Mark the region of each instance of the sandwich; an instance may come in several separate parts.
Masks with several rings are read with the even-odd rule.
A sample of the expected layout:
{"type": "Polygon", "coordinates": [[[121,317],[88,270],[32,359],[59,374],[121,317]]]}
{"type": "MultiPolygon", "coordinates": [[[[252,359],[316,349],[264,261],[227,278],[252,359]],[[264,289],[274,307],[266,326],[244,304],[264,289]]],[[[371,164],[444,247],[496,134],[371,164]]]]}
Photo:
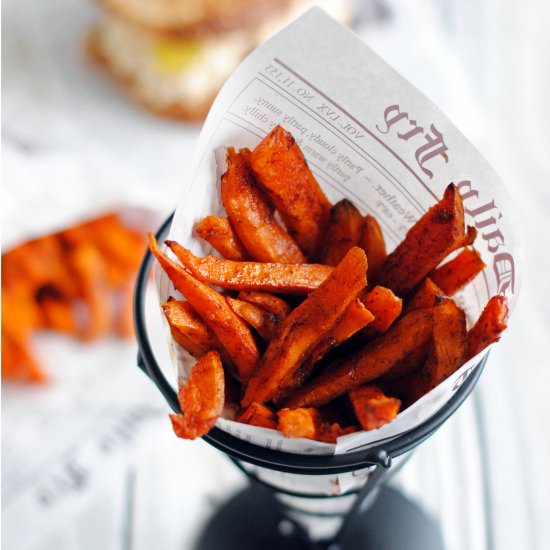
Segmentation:
{"type": "Polygon", "coordinates": [[[269,36],[290,22],[313,5],[319,5],[339,21],[349,24],[351,17],[351,0],[154,0],[100,0],[100,18],[88,35],[86,42],[86,50],[91,60],[101,67],[126,90],[127,94],[138,104],[157,115],[189,122],[199,122],[205,117],[221,86],[245,56],[269,36]]]}

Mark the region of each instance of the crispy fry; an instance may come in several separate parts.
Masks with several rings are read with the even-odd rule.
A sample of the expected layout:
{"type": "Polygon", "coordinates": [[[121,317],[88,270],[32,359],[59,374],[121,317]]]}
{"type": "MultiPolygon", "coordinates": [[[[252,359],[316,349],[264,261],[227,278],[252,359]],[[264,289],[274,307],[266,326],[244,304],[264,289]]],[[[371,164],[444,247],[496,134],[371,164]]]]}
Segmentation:
{"type": "Polygon", "coordinates": [[[397,379],[388,386],[392,390],[397,394],[402,396],[407,406],[415,402],[447,378],[463,364],[467,346],[466,322],[464,312],[450,299],[445,299],[442,303],[433,309],[433,334],[428,357],[423,367],[412,372],[402,372],[403,376],[397,379]]]}
{"type": "Polygon", "coordinates": [[[281,390],[281,382],[295,371],[314,347],[337,322],[351,303],[366,285],[367,260],[364,251],[357,247],[353,247],[324,283],[287,316],[280,328],[278,336],[270,342],[258,369],[254,374],[246,390],[242,403],[244,407],[255,401],[262,403],[269,400],[281,390]]]}
{"type": "Polygon", "coordinates": [[[433,387],[449,377],[463,363],[467,347],[466,317],[463,310],[458,307],[453,300],[448,299],[433,309],[433,345],[425,367],[431,378],[433,387]]]}
{"type": "Polygon", "coordinates": [[[473,245],[477,237],[478,232],[476,228],[472,226],[467,226],[465,234],[463,238],[458,240],[455,244],[455,247],[449,252],[473,245]]]}
{"type": "Polygon", "coordinates": [[[234,312],[256,330],[263,340],[268,341],[272,339],[276,336],[281,320],[271,313],[251,303],[229,297],[226,297],[227,301],[234,312]]]}
{"type": "Polygon", "coordinates": [[[387,372],[409,355],[422,346],[431,338],[433,326],[432,310],[417,310],[403,317],[387,332],[370,343],[357,353],[338,361],[333,365],[328,367],[317,377],[294,393],[285,405],[292,407],[316,406],[325,404],[337,397],[356,387],[372,381],[387,372]]]}
{"type": "Polygon", "coordinates": [[[392,368],[376,380],[383,388],[386,392],[400,397],[401,393],[394,391],[394,382],[412,373],[420,371],[425,364],[431,350],[432,344],[431,339],[428,339],[396,363],[392,368]]]}
{"type": "Polygon", "coordinates": [[[486,266],[478,252],[471,248],[465,248],[458,256],[433,271],[430,276],[432,280],[446,295],[451,296],[463,288],[477,276],[486,266]]]}
{"type": "Polygon", "coordinates": [[[213,289],[200,282],[160,251],[153,236],[149,234],[149,242],[150,250],[175,286],[187,299],[195,311],[200,311],[201,317],[213,331],[228,353],[237,368],[240,379],[247,382],[257,365],[259,358],[258,350],[252,334],[244,322],[232,311],[224,297],[213,289]]]}
{"type": "Polygon", "coordinates": [[[227,218],[211,215],[205,217],[196,224],[195,230],[199,237],[206,241],[226,259],[237,261],[242,261],[247,259],[247,254],[245,249],[233,230],[227,218]]]}
{"type": "Polygon", "coordinates": [[[324,419],[322,414],[316,408],[301,408],[291,409],[285,408],[276,412],[279,420],[278,427],[285,437],[296,438],[303,438],[312,439],[328,443],[336,443],[337,438],[357,430],[356,426],[343,428],[338,422],[330,422],[324,419]]]}
{"type": "Polygon", "coordinates": [[[277,429],[278,423],[277,415],[271,409],[265,405],[253,402],[243,411],[237,419],[238,422],[265,428],[277,429]]]}
{"type": "Polygon", "coordinates": [[[106,334],[110,328],[113,314],[111,299],[107,285],[104,261],[95,247],[84,241],[67,253],[67,260],[78,284],[79,290],[79,295],[87,306],[86,310],[87,316],[86,323],[80,327],[79,336],[85,340],[92,340],[106,334]]]}
{"type": "Polygon", "coordinates": [[[237,153],[232,147],[227,149],[227,171],[221,176],[221,192],[222,200],[232,226],[249,255],[252,259],[262,262],[287,263],[305,263],[305,258],[295,241],[275,220],[273,207],[268,203],[263,191],[256,185],[247,159],[250,153],[247,149],[237,153]]]}
{"type": "Polygon", "coordinates": [[[188,302],[175,300],[171,298],[162,305],[163,312],[169,324],[172,335],[175,341],[193,356],[199,358],[206,354],[210,350],[215,350],[220,352],[223,348],[215,334],[208,326],[196,313],[188,302]]]}
{"type": "Polygon", "coordinates": [[[329,337],[338,345],[352,337],[356,332],[373,322],[375,318],[372,312],[364,305],[360,299],[356,299],[348,306],[341,318],[329,332],[329,337]]]}
{"type": "Polygon", "coordinates": [[[178,398],[183,414],[171,414],[170,417],[174,431],[179,438],[192,439],[203,436],[211,429],[222,412],[224,403],[224,373],[219,353],[212,351],[202,357],[193,367],[187,383],[180,387],[178,394],[178,398]]]}
{"type": "Polygon", "coordinates": [[[271,131],[252,152],[249,158],[250,164],[259,184],[267,193],[271,201],[278,210],[288,230],[306,256],[312,258],[316,255],[328,220],[331,205],[311,172],[299,147],[290,133],[286,132],[281,126],[276,126],[271,131]]]}
{"type": "Polygon", "coordinates": [[[349,393],[349,397],[353,407],[356,416],[365,431],[376,429],[392,421],[397,416],[402,402],[396,398],[386,396],[382,390],[374,384],[370,384],[353,389],[349,393]]]}
{"type": "Polygon", "coordinates": [[[374,315],[374,321],[369,324],[368,330],[371,335],[384,333],[388,330],[401,313],[402,309],[402,299],[395,295],[390,289],[380,286],[375,286],[364,295],[361,299],[366,308],[374,315]]]}
{"type": "Polygon", "coordinates": [[[300,366],[291,376],[287,376],[280,384],[281,389],[273,399],[275,403],[283,402],[291,393],[294,389],[300,386],[310,376],[316,364],[320,361],[332,350],[350,338],[356,333],[374,320],[374,315],[363,304],[360,299],[356,299],[348,307],[341,318],[336,324],[317,344],[306,359],[300,366]]]}
{"type": "Polygon", "coordinates": [[[301,294],[309,292],[319,287],[332,271],[333,267],[316,264],[290,264],[243,262],[235,262],[210,256],[200,258],[194,255],[188,250],[174,241],[166,241],[166,243],[175,254],[181,263],[197,278],[204,282],[234,290],[255,290],[277,292],[289,294],[301,294]]]}
{"type": "MultiPolygon", "coordinates": [[[[363,219],[360,213],[353,203],[347,199],[342,199],[331,208],[320,259],[321,263],[329,265],[336,266],[353,246],[357,246],[361,235],[363,224],[363,219]]],[[[370,268],[370,258],[369,260],[369,270],[370,268]]]]}
{"type": "Polygon", "coordinates": [[[378,277],[381,268],[385,261],[387,256],[385,240],[380,226],[377,220],[371,215],[367,215],[364,219],[362,233],[359,242],[359,246],[365,250],[369,262],[368,275],[368,279],[374,281],[378,277]]]}
{"type": "Polygon", "coordinates": [[[355,432],[359,430],[359,426],[349,426],[343,427],[337,422],[329,423],[331,422],[322,422],[316,439],[323,442],[330,443],[336,443],[338,438],[351,433],[355,432]]]}
{"type": "Polygon", "coordinates": [[[319,433],[322,421],[320,413],[314,408],[297,408],[293,409],[285,408],[277,411],[278,421],[278,429],[285,437],[296,438],[316,439],[319,433]]]}
{"type": "Polygon", "coordinates": [[[435,307],[437,305],[444,299],[445,295],[443,291],[433,282],[431,278],[426,277],[422,282],[412,293],[406,302],[405,313],[418,309],[435,307]]]}
{"type": "Polygon", "coordinates": [[[445,191],[443,199],[429,209],[408,232],[404,240],[386,259],[382,267],[377,283],[389,288],[402,297],[419,283],[433,269],[439,264],[456,245],[458,241],[463,242],[465,236],[464,229],[464,214],[461,196],[454,184],[450,184],[445,191]]]}
{"type": "Polygon", "coordinates": [[[505,296],[497,295],[490,298],[482,313],[473,327],[468,331],[467,342],[467,353],[466,360],[472,358],[488,346],[493,343],[499,340],[502,332],[506,329],[509,312],[508,302],[505,296]]]}
{"type": "Polygon", "coordinates": [[[287,316],[290,311],[290,307],[284,299],[266,292],[250,291],[241,291],[238,296],[239,299],[255,304],[272,313],[282,320],[287,316]]]}

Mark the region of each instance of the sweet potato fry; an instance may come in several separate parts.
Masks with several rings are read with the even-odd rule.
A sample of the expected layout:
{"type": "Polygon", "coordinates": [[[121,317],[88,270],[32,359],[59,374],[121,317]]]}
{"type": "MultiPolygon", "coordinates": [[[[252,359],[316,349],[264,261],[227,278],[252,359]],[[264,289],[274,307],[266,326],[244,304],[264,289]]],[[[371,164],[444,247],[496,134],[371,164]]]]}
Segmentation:
{"type": "Polygon", "coordinates": [[[92,236],[92,240],[106,259],[111,262],[125,266],[128,272],[135,270],[141,262],[146,244],[145,235],[132,229],[124,224],[122,220],[118,214],[112,213],[90,221],[86,225],[89,229],[92,236]]]}
{"type": "Polygon", "coordinates": [[[2,259],[2,268],[6,270],[6,274],[3,274],[3,280],[14,277],[15,273],[9,274],[12,270],[18,273],[18,277],[24,277],[30,286],[36,289],[42,286],[57,287],[66,297],[73,297],[76,292],[75,282],[67,266],[61,241],[54,235],[49,235],[26,243],[8,252],[2,259]]]}
{"type": "Polygon", "coordinates": [[[324,421],[322,422],[316,439],[323,442],[328,443],[336,443],[338,438],[343,436],[360,430],[358,426],[347,426],[343,427],[337,422],[332,423],[324,421]]]}
{"type": "Polygon", "coordinates": [[[274,396],[273,401],[277,403],[283,402],[293,390],[301,385],[311,374],[316,364],[320,361],[332,350],[350,338],[356,333],[374,320],[374,316],[363,304],[360,299],[356,299],[348,307],[341,318],[329,332],[318,342],[305,360],[291,376],[287,376],[280,384],[280,391],[274,396]]]}
{"type": "Polygon", "coordinates": [[[174,241],[166,241],[166,243],[175,254],[181,263],[199,280],[225,288],[235,290],[255,290],[277,292],[288,294],[303,294],[318,288],[334,269],[330,266],[326,266],[319,264],[291,264],[244,262],[235,262],[210,256],[200,258],[194,255],[188,250],[174,241]]]}
{"type": "Polygon", "coordinates": [[[36,300],[36,290],[30,281],[22,277],[18,277],[5,282],[2,286],[1,310],[2,327],[8,330],[12,336],[18,340],[26,339],[34,329],[41,328],[44,324],[43,314],[36,300]]]}
{"type": "Polygon", "coordinates": [[[306,256],[312,259],[319,250],[320,242],[324,234],[331,206],[308,166],[302,152],[292,136],[280,126],[275,126],[249,156],[250,165],[260,186],[266,191],[271,201],[279,212],[288,230],[306,256]]]}
{"type": "Polygon", "coordinates": [[[422,282],[411,294],[407,301],[405,309],[405,313],[418,309],[435,307],[437,305],[444,299],[445,293],[433,282],[431,278],[426,277],[422,282]]]}
{"type": "Polygon", "coordinates": [[[255,341],[248,327],[230,308],[224,296],[196,279],[181,267],[161,252],[153,236],[149,234],[149,246],[151,251],[176,288],[185,296],[195,311],[199,311],[202,318],[215,334],[233,361],[238,371],[239,376],[242,381],[247,381],[257,366],[259,355],[255,341]]]}
{"type": "Polygon", "coordinates": [[[348,394],[354,410],[355,414],[363,429],[367,431],[379,428],[391,421],[396,417],[399,411],[401,404],[400,400],[396,398],[386,396],[382,390],[375,384],[369,384],[353,389],[348,394]]]}
{"type": "Polygon", "coordinates": [[[233,230],[227,218],[211,215],[205,217],[196,224],[195,229],[198,236],[207,242],[225,258],[230,260],[241,261],[247,259],[247,254],[245,249],[233,230]]]}
{"type": "Polygon", "coordinates": [[[433,309],[433,335],[428,356],[423,367],[412,372],[402,372],[403,376],[390,383],[387,388],[403,397],[406,406],[410,405],[441,383],[460,367],[464,363],[467,346],[466,323],[464,312],[450,299],[445,299],[442,303],[433,309]]]}
{"type": "Polygon", "coordinates": [[[276,414],[270,408],[265,405],[253,402],[243,411],[237,419],[237,421],[243,423],[255,426],[276,429],[278,425],[278,419],[276,414]]]}
{"type": "Polygon", "coordinates": [[[96,248],[88,242],[84,242],[67,252],[67,260],[78,284],[79,297],[85,302],[87,318],[84,325],[80,327],[79,336],[85,340],[92,340],[106,334],[110,329],[113,316],[111,296],[107,284],[104,260],[96,248]]]}
{"type": "Polygon", "coordinates": [[[45,328],[67,333],[85,339],[92,339],[114,329],[117,335],[127,336],[133,332],[132,311],[133,275],[143,255],[144,241],[142,234],[126,227],[116,215],[108,215],[60,232],[40,237],[15,248],[2,255],[2,328],[17,342],[17,346],[11,346],[20,363],[30,378],[42,379],[44,375],[25,346],[32,331],[45,328]]]}
{"type": "Polygon", "coordinates": [[[479,253],[475,250],[471,248],[465,248],[458,256],[433,271],[430,275],[431,280],[447,295],[451,296],[463,288],[470,282],[486,267],[479,253]]]}
{"type": "Polygon", "coordinates": [[[360,299],[355,299],[347,308],[341,318],[329,332],[329,338],[335,342],[335,346],[340,344],[352,337],[358,331],[375,321],[373,313],[364,305],[360,299]]]}
{"type": "Polygon", "coordinates": [[[482,313],[473,327],[468,331],[467,342],[467,354],[466,359],[472,358],[488,346],[493,343],[499,340],[502,332],[506,329],[509,310],[506,296],[497,295],[490,298],[482,313]]]}
{"type": "Polygon", "coordinates": [[[229,297],[226,297],[227,301],[234,312],[241,318],[254,328],[264,341],[268,341],[272,339],[276,336],[281,320],[271,313],[251,303],[229,297]]]}
{"type": "Polygon", "coordinates": [[[287,316],[290,311],[290,307],[284,299],[266,292],[250,291],[241,291],[238,296],[239,299],[255,304],[272,313],[282,320],[287,316]]]}
{"type": "Polygon", "coordinates": [[[380,286],[375,286],[360,298],[365,306],[374,316],[374,321],[370,323],[368,329],[370,334],[380,334],[386,332],[401,313],[402,309],[402,299],[395,295],[390,289],[380,286]]]}
{"type": "Polygon", "coordinates": [[[179,438],[192,439],[203,436],[211,429],[222,412],[224,403],[224,372],[219,354],[215,351],[211,351],[202,357],[194,366],[187,382],[179,388],[178,398],[183,414],[171,414],[170,417],[174,431],[179,438]]]}
{"type": "Polygon", "coordinates": [[[403,317],[387,332],[370,343],[358,352],[329,366],[317,377],[296,391],[285,404],[289,407],[302,407],[323,405],[354,388],[374,380],[388,371],[416,350],[424,345],[432,337],[433,319],[432,310],[417,310],[403,317]]]}
{"type": "Polygon", "coordinates": [[[454,184],[450,184],[445,191],[443,199],[429,209],[408,232],[404,240],[386,259],[376,282],[391,289],[398,295],[403,296],[419,283],[433,269],[439,264],[456,245],[458,241],[462,242],[465,236],[464,229],[464,213],[461,196],[454,184]]]}
{"type": "Polygon", "coordinates": [[[314,408],[297,408],[293,409],[285,408],[277,411],[278,421],[278,429],[285,437],[294,438],[299,438],[316,439],[319,433],[322,421],[319,412],[314,408]]]}
{"type": "Polygon", "coordinates": [[[376,380],[385,392],[399,397],[402,394],[394,390],[394,385],[395,381],[402,379],[410,374],[421,371],[427,360],[432,347],[432,341],[429,339],[419,346],[396,363],[392,368],[376,380]]]}
{"type": "Polygon", "coordinates": [[[343,428],[338,422],[331,422],[324,419],[322,414],[316,408],[301,408],[291,409],[285,408],[278,411],[277,414],[279,420],[278,427],[285,437],[296,438],[303,438],[312,439],[328,443],[336,443],[337,438],[357,430],[357,427],[347,427],[343,428]]]}
{"type": "Polygon", "coordinates": [[[172,335],[175,341],[192,355],[197,358],[201,357],[211,350],[221,351],[223,347],[214,333],[208,326],[194,311],[189,302],[170,299],[162,305],[163,312],[169,324],[172,335]]]}
{"type": "Polygon", "coordinates": [[[448,299],[433,309],[433,341],[432,348],[425,367],[431,378],[433,387],[447,378],[460,367],[464,361],[467,345],[466,318],[463,310],[457,306],[453,300],[448,299]]]}
{"type": "Polygon", "coordinates": [[[263,192],[256,184],[248,162],[250,151],[244,150],[237,152],[232,148],[227,149],[227,171],[221,176],[221,196],[231,224],[250,257],[254,260],[262,262],[287,263],[305,263],[305,258],[297,244],[284,228],[275,220],[273,207],[269,203],[263,192]]]}
{"type": "Polygon", "coordinates": [[[465,234],[463,238],[458,240],[455,244],[455,247],[449,252],[473,245],[477,237],[478,232],[476,228],[472,226],[467,226],[465,234]]]}
{"type": "Polygon", "coordinates": [[[366,285],[367,260],[364,251],[357,247],[353,247],[327,279],[317,290],[310,293],[306,299],[286,317],[281,326],[277,337],[270,342],[257,370],[250,381],[241,405],[246,406],[255,401],[262,403],[271,399],[281,390],[280,384],[286,377],[291,377],[313,348],[336,323],[366,285]]]}
{"type": "Polygon", "coordinates": [[[387,256],[385,240],[380,226],[377,220],[371,215],[367,215],[364,219],[362,233],[359,242],[359,246],[363,248],[366,252],[369,264],[368,273],[368,279],[372,281],[376,280],[385,261],[387,256]]]}
{"type": "MultiPolygon", "coordinates": [[[[360,213],[353,203],[347,199],[342,199],[331,208],[328,222],[320,256],[321,263],[329,265],[336,266],[353,246],[357,246],[361,235],[363,224],[363,219],[360,213]]],[[[369,260],[369,270],[370,268],[370,258],[369,260]]]]}
{"type": "Polygon", "coordinates": [[[144,234],[130,228],[125,225],[118,214],[111,213],[62,231],[59,235],[66,247],[78,247],[81,243],[86,243],[96,248],[104,260],[106,274],[109,284],[116,287],[123,285],[132,275],[136,271],[143,256],[146,243],[144,234]]]}

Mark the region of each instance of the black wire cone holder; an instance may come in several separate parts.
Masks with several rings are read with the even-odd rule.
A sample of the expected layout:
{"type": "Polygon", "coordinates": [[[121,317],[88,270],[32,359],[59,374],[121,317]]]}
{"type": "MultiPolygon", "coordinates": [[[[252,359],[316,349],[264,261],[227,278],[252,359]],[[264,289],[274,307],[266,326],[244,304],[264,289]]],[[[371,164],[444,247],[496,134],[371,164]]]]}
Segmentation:
{"type": "MultiPolygon", "coordinates": [[[[287,550],[295,548],[361,548],[422,550],[443,549],[442,540],[437,526],[411,502],[383,484],[398,467],[391,467],[393,459],[403,456],[431,436],[460,406],[475,387],[487,360],[486,354],[476,368],[471,371],[447,403],[429,418],[416,427],[394,438],[380,442],[366,449],[335,455],[300,455],[266,448],[247,442],[215,427],[202,439],[227,455],[252,483],[249,489],[233,498],[212,517],[210,528],[206,528],[198,543],[198,548],[205,549],[259,548],[267,550],[283,547],[287,550]],[[267,483],[246,468],[243,463],[287,473],[313,476],[345,473],[370,468],[366,484],[360,489],[339,496],[357,495],[335,537],[322,543],[312,543],[297,523],[290,524],[284,520],[290,510],[273,497],[273,493],[308,499],[340,498],[323,494],[299,493],[267,483]],[[373,503],[366,518],[366,503],[373,503]],[[276,531],[275,526],[283,527],[276,531]]],[[[139,269],[134,296],[134,323],[139,350],[137,361],[138,366],[155,384],[174,412],[181,412],[176,391],[166,378],[156,360],[147,332],[144,297],[153,261],[152,254],[148,250],[139,269]]],[[[158,230],[156,237],[159,241],[166,236],[172,220],[173,213],[158,230]]]]}

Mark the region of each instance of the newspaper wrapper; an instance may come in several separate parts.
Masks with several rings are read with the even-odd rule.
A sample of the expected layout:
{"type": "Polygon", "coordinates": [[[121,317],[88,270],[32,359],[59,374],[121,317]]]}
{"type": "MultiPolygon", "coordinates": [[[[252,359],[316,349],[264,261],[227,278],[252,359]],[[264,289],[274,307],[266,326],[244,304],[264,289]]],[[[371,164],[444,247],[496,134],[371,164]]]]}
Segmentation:
{"type": "MultiPolygon", "coordinates": [[[[227,146],[252,148],[278,123],[291,132],[301,147],[311,169],[330,200],[351,199],[363,214],[373,214],[382,226],[389,251],[394,248],[423,213],[439,199],[450,181],[457,185],[463,197],[467,224],[475,226],[479,232],[476,245],[488,267],[455,299],[465,309],[470,326],[474,322],[490,296],[504,293],[514,307],[520,280],[515,215],[508,196],[494,171],[438,108],[369,49],[353,34],[318,9],[312,9],[253,52],[232,75],[219,94],[202,129],[171,228],[169,236],[198,254],[210,253],[211,249],[193,235],[193,225],[204,216],[223,212],[219,194],[218,176],[223,167],[223,148],[227,146]]],[[[361,450],[394,438],[414,428],[434,414],[450,399],[482,358],[478,355],[469,361],[444,382],[380,429],[346,435],[333,444],[284,437],[277,431],[237,423],[227,416],[218,420],[217,426],[232,435],[257,445],[287,452],[312,455],[340,454],[361,450]]],[[[356,486],[353,478],[345,474],[316,483],[322,493],[338,493],[356,486]]],[[[191,365],[172,342],[179,380],[185,380],[191,365]]],[[[161,272],[157,278],[161,302],[176,293],[167,277],[161,272]]]]}

